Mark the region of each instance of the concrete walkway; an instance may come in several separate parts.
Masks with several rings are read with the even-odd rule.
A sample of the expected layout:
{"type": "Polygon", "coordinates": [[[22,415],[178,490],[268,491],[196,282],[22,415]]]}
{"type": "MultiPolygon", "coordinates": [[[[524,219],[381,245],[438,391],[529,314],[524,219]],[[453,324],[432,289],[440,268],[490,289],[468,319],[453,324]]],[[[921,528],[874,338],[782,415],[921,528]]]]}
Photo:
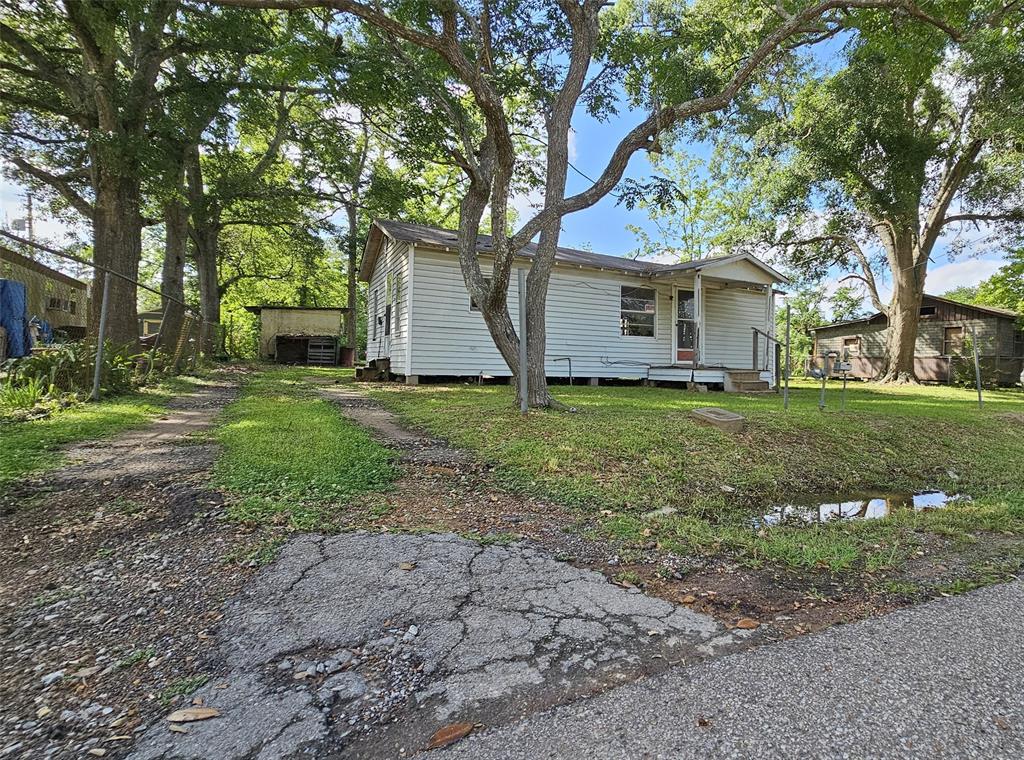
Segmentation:
{"type": "Polygon", "coordinates": [[[445,751],[444,758],[603,758],[864,758],[1007,758],[1024,756],[1024,584],[1016,582],[937,601],[883,617],[833,628],[816,635],[681,668],[534,716],[519,723],[474,735],[445,751]]]}

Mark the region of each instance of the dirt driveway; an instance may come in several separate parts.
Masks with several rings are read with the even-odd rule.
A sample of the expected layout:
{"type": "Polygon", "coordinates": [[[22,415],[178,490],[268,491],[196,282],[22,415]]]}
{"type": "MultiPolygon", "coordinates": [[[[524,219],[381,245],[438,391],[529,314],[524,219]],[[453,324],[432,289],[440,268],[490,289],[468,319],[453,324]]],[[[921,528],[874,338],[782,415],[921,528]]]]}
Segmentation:
{"type": "Polygon", "coordinates": [[[188,436],[209,428],[216,414],[238,392],[234,383],[222,381],[175,400],[161,420],[113,440],[77,445],[68,450],[69,464],[43,477],[6,489],[0,501],[0,756],[16,758],[123,756],[141,726],[164,712],[176,692],[193,689],[209,673],[215,630],[221,617],[223,601],[239,590],[248,573],[224,565],[234,549],[244,547],[252,536],[220,521],[221,496],[205,485],[216,447],[188,436]]]}

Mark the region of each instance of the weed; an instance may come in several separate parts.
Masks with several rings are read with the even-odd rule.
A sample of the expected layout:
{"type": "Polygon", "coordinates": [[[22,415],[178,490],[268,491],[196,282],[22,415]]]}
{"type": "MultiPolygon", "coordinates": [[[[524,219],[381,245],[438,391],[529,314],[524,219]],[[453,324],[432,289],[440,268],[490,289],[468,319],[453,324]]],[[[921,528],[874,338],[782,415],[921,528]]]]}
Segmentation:
{"type": "Polygon", "coordinates": [[[204,674],[197,674],[197,675],[181,678],[172,682],[161,691],[158,698],[162,706],[166,708],[178,697],[187,696],[205,684],[209,680],[209,676],[204,674]]]}

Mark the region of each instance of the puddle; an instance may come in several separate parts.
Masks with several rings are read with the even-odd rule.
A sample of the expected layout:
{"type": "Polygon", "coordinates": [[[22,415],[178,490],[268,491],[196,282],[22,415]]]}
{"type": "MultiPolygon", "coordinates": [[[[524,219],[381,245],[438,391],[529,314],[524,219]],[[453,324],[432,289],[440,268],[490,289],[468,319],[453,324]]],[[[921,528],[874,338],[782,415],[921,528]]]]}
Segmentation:
{"type": "Polygon", "coordinates": [[[898,510],[912,509],[918,511],[940,509],[955,503],[970,501],[970,497],[936,490],[911,493],[900,493],[892,494],[872,493],[847,496],[845,500],[812,504],[790,504],[777,507],[754,521],[756,526],[773,526],[783,524],[813,524],[841,520],[866,520],[883,518],[898,510]]]}

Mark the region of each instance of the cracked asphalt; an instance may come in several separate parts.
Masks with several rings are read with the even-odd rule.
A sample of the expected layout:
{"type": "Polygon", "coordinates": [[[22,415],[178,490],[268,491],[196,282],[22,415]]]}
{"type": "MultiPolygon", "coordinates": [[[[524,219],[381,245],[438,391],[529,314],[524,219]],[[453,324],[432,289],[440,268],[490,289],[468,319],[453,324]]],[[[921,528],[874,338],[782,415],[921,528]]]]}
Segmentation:
{"type": "Polygon", "coordinates": [[[473,735],[443,753],[445,759],[498,760],[589,757],[610,760],[629,758],[1020,758],[1024,752],[1024,583],[1014,582],[927,604],[800,638],[675,670],[493,730],[473,735]]]}
{"type": "Polygon", "coordinates": [[[132,758],[280,758],[303,754],[345,757],[399,757],[424,749],[432,733],[448,723],[464,721],[494,726],[691,661],[749,646],[756,633],[726,629],[712,618],[610,583],[601,575],[560,562],[525,543],[485,546],[453,535],[403,535],[383,533],[352,533],[332,537],[306,536],[290,540],[279,557],[227,605],[219,643],[228,674],[197,691],[198,700],[221,711],[219,718],[189,725],[186,733],[172,732],[164,722],[153,725],[137,743],[132,758]]]}

